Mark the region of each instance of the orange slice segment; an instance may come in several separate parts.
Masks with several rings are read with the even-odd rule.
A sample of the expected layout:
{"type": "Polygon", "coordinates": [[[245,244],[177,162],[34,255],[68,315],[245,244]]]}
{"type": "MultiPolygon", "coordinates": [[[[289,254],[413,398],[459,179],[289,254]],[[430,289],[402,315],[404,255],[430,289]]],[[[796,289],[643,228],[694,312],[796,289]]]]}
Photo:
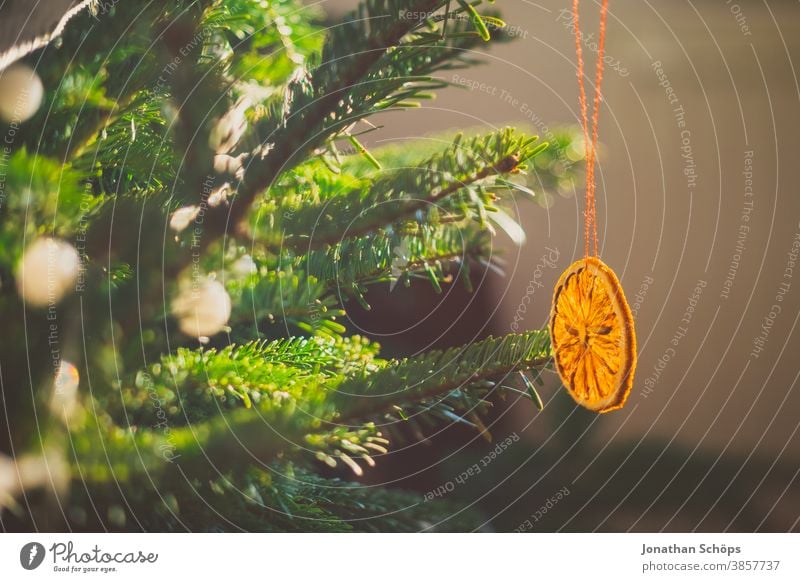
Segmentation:
{"type": "Polygon", "coordinates": [[[588,409],[601,414],[624,407],[632,386],[636,364],[636,343],[633,317],[618,279],[611,269],[595,256],[575,261],[561,276],[555,288],[550,319],[550,332],[557,371],[569,393],[576,402],[588,409]]]}

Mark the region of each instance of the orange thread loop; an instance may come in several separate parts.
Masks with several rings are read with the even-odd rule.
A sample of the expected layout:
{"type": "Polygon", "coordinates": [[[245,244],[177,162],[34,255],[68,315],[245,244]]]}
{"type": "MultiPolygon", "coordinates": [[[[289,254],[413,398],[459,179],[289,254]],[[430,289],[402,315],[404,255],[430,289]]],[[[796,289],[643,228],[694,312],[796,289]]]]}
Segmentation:
{"type": "Polygon", "coordinates": [[[582,45],[582,34],[580,30],[579,15],[579,0],[573,0],[573,13],[577,59],[580,102],[585,146],[586,168],[586,206],[584,214],[585,246],[585,257],[590,257],[590,234],[593,245],[593,255],[598,256],[598,248],[595,195],[595,166],[597,154],[599,113],[603,72],[608,0],[602,0],[600,18],[600,25],[598,43],[598,58],[597,58],[591,132],[590,132],[586,94],[584,82],[584,67],[582,45]]]}

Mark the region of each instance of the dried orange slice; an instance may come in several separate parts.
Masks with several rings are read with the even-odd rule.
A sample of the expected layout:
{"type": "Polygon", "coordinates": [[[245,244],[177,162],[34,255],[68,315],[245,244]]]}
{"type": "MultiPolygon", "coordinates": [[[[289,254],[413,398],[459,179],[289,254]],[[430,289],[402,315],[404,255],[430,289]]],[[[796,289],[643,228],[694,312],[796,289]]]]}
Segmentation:
{"type": "Polygon", "coordinates": [[[612,270],[595,256],[575,261],[561,276],[555,288],[550,319],[550,332],[557,370],[566,388],[576,402],[590,410],[601,413],[619,409],[625,404],[633,383],[636,360],[636,343],[633,317],[618,279],[612,270]]]}

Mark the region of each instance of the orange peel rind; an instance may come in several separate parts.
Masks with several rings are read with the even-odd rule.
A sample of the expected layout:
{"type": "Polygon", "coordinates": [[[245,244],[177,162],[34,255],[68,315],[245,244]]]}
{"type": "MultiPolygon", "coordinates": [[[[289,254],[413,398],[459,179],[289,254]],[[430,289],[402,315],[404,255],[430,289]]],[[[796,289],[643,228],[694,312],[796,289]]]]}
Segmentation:
{"type": "Polygon", "coordinates": [[[611,268],[594,256],[575,261],[561,276],[555,287],[549,325],[556,369],[566,389],[577,403],[594,412],[603,413],[622,408],[632,388],[636,363],[636,341],[633,317],[618,279],[611,268]]]}

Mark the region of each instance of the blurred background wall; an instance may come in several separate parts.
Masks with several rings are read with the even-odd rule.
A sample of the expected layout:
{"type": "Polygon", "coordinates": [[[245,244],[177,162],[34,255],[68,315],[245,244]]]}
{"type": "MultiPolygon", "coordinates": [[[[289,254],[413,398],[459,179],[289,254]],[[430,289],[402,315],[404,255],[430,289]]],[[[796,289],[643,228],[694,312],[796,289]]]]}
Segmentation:
{"type": "MultiPolygon", "coordinates": [[[[597,417],[575,407],[552,373],[546,376],[544,412],[537,413],[529,401],[497,402],[490,426],[496,442],[490,444],[470,430],[454,427],[432,437],[427,444],[399,448],[373,482],[389,482],[425,493],[450,482],[455,485],[446,494],[486,513],[488,530],[800,530],[799,373],[800,263],[800,198],[795,175],[800,149],[800,89],[796,67],[800,60],[800,4],[795,1],[704,0],[671,2],[612,0],[610,8],[599,171],[598,204],[601,256],[620,276],[636,316],[640,358],[634,388],[625,410],[597,417]],[[458,484],[454,479],[493,449],[497,441],[516,434],[521,438],[474,475],[458,484]]],[[[441,78],[474,88],[448,89],[419,111],[387,114],[376,120],[385,127],[371,136],[372,146],[463,128],[527,126],[545,138],[558,127],[579,123],[573,30],[568,1],[501,0],[496,4],[513,30],[516,41],[492,48],[480,67],[440,74],[441,78]]],[[[507,263],[506,277],[490,275],[472,298],[457,290],[442,299],[423,286],[391,295],[376,291],[372,314],[353,312],[356,322],[398,355],[430,346],[458,345],[480,335],[508,333],[526,292],[534,295],[519,327],[534,329],[546,325],[552,287],[563,269],[582,254],[582,184],[572,196],[555,196],[551,208],[522,203],[518,216],[529,237],[519,249],[501,233],[495,240],[507,263]],[[541,267],[545,255],[557,264],[541,267]]],[[[597,31],[598,2],[585,1],[582,27],[586,36],[597,31]]],[[[592,79],[597,36],[584,38],[584,50],[592,79]]],[[[335,14],[355,4],[349,0],[328,0],[322,7],[335,14]]]]}

